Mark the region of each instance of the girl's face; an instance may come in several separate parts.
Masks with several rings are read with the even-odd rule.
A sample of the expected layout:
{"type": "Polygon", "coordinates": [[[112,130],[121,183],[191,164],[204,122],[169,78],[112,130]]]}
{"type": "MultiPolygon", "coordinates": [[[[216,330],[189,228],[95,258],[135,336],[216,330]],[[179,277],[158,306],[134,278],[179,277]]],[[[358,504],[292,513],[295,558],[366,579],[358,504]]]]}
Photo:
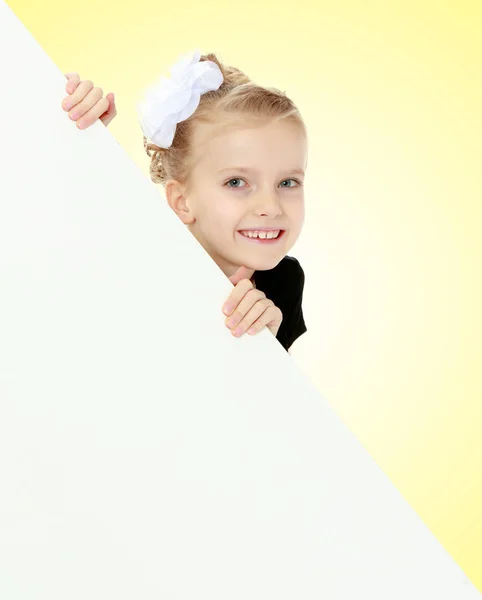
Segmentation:
{"type": "Polygon", "coordinates": [[[298,238],[304,221],[304,200],[303,183],[307,160],[307,140],[300,125],[290,120],[280,120],[240,127],[226,126],[218,133],[208,124],[197,124],[193,142],[194,153],[189,188],[184,197],[186,209],[183,219],[197,239],[227,276],[231,276],[241,265],[253,271],[272,269],[288,253],[298,238]]]}

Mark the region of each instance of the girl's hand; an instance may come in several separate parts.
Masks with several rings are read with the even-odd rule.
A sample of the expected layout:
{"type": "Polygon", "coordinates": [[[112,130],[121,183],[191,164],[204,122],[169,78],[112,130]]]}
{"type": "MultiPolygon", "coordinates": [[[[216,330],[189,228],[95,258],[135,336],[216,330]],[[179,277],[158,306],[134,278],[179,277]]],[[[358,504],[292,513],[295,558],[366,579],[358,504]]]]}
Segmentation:
{"type": "Polygon", "coordinates": [[[276,307],[272,301],[268,299],[262,291],[255,289],[251,281],[247,278],[248,270],[244,267],[240,267],[234,275],[229,278],[235,287],[233,291],[228,298],[223,308],[224,314],[227,315],[226,321],[226,325],[236,337],[239,337],[247,331],[250,335],[256,334],[266,326],[270,330],[272,334],[276,336],[282,321],[283,316],[279,308],[276,307]]]}
{"type": "Polygon", "coordinates": [[[69,95],[63,100],[62,105],[63,109],[69,112],[69,117],[76,122],[79,129],[84,129],[91,126],[99,117],[106,127],[117,114],[114,95],[113,93],[108,94],[104,99],[102,89],[94,86],[93,81],[81,81],[78,73],[69,73],[65,75],[68,80],[66,86],[66,90],[69,95]]]}

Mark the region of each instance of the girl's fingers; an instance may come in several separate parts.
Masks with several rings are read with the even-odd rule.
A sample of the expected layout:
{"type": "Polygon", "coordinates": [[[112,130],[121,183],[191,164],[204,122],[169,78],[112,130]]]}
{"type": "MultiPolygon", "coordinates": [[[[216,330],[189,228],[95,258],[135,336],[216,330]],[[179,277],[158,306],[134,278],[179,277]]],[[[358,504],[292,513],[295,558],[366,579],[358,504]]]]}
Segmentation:
{"type": "Polygon", "coordinates": [[[69,95],[63,100],[62,105],[63,109],[69,112],[70,119],[77,122],[77,125],[81,130],[91,126],[98,118],[107,126],[117,114],[114,94],[110,93],[104,99],[102,89],[94,86],[92,81],[81,81],[78,73],[66,73],[65,76],[67,80],[66,89],[69,95]]]}
{"type": "Polygon", "coordinates": [[[230,295],[226,301],[223,307],[223,311],[225,315],[230,316],[235,310],[248,291],[252,290],[253,286],[252,282],[248,279],[243,279],[238,282],[230,295]]]}
{"type": "MultiPolygon", "coordinates": [[[[226,326],[231,329],[237,326],[249,313],[256,304],[260,304],[267,300],[265,295],[262,291],[250,288],[241,300],[232,315],[226,319],[226,326]]],[[[260,313],[255,317],[258,318],[260,313]]]]}
{"type": "Polygon", "coordinates": [[[106,98],[101,98],[92,108],[85,113],[83,115],[77,122],[77,127],[80,129],[85,129],[90,126],[105,113],[108,107],[108,102],[106,98]]]}
{"type": "MultiPolygon", "coordinates": [[[[77,86],[72,94],[64,99],[63,103],[62,103],[64,110],[70,111],[74,107],[83,100],[94,87],[92,81],[81,81],[77,86]]],[[[101,91],[101,98],[103,94],[101,88],[96,88],[101,91]]]]}
{"type": "Polygon", "coordinates": [[[108,126],[109,124],[117,114],[117,111],[115,103],[115,97],[113,93],[109,93],[106,97],[108,104],[108,109],[99,117],[105,126],[108,126]]]}
{"type": "Polygon", "coordinates": [[[264,327],[268,327],[272,334],[276,335],[278,331],[282,321],[283,317],[282,313],[280,309],[274,305],[268,307],[264,313],[254,322],[248,327],[247,331],[249,335],[253,335],[261,331],[264,327]]]}
{"type": "MultiPolygon", "coordinates": [[[[103,92],[100,88],[96,88],[92,87],[88,92],[83,99],[72,108],[69,113],[69,117],[74,121],[76,121],[85,114],[101,100],[103,96],[103,92]]],[[[104,102],[104,111],[106,110],[107,106],[104,102]]],[[[78,86],[81,87],[83,82],[78,86]]]]}
{"type": "Polygon", "coordinates": [[[232,329],[232,334],[239,338],[242,335],[256,322],[261,319],[264,314],[271,305],[271,301],[264,299],[254,304],[250,310],[246,314],[239,324],[232,329]]]}
{"type": "Polygon", "coordinates": [[[241,336],[247,331],[252,329],[256,322],[256,327],[260,329],[267,325],[274,317],[278,310],[271,301],[265,298],[265,299],[258,302],[251,308],[240,322],[231,332],[237,337],[241,336]]]}
{"type": "Polygon", "coordinates": [[[78,73],[67,73],[65,75],[68,80],[67,84],[66,85],[66,91],[68,94],[72,94],[78,86],[80,83],[80,77],[78,73]]]}
{"type": "Polygon", "coordinates": [[[249,271],[246,267],[242,266],[228,279],[230,280],[232,284],[236,286],[240,281],[244,279],[248,279],[249,271]]]}

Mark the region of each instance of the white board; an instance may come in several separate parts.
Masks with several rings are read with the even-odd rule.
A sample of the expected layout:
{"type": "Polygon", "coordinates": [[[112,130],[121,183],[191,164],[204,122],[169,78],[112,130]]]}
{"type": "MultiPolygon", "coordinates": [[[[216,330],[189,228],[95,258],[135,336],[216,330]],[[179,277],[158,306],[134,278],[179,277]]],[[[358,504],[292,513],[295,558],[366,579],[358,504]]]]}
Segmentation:
{"type": "Polygon", "coordinates": [[[237,340],[227,332],[219,309],[232,286],[162,201],[158,192],[100,123],[85,132],[78,131],[60,108],[66,80],[2,0],[0,5],[0,340],[0,598],[7,600],[193,600],[340,599],[403,600],[467,600],[480,595],[373,461],[269,333],[237,340]]]}

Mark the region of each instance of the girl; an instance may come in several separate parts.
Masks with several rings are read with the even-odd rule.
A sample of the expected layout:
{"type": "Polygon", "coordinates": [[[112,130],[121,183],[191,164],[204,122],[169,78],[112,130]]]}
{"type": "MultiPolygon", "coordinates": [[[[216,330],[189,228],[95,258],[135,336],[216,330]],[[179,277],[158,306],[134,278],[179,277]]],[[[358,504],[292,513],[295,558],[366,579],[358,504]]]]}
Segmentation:
{"type": "MultiPolygon", "coordinates": [[[[170,206],[235,286],[223,307],[226,325],[235,336],[254,335],[266,326],[288,352],[295,340],[306,331],[302,309],[304,273],[297,260],[286,255],[299,237],[304,219],[303,182],[307,159],[307,138],[304,123],[295,105],[283,92],[255,85],[241,70],[221,64],[214,54],[201,56],[197,53],[181,60],[171,70],[171,79],[163,79],[149,90],[140,109],[140,121],[144,136],[144,147],[150,159],[151,180],[164,186],[166,198],[170,206]]],[[[98,117],[107,126],[116,115],[114,94],[104,97],[101,89],[72,72],[66,76],[68,80],[63,107],[80,129],[88,128],[98,117]]]]}

